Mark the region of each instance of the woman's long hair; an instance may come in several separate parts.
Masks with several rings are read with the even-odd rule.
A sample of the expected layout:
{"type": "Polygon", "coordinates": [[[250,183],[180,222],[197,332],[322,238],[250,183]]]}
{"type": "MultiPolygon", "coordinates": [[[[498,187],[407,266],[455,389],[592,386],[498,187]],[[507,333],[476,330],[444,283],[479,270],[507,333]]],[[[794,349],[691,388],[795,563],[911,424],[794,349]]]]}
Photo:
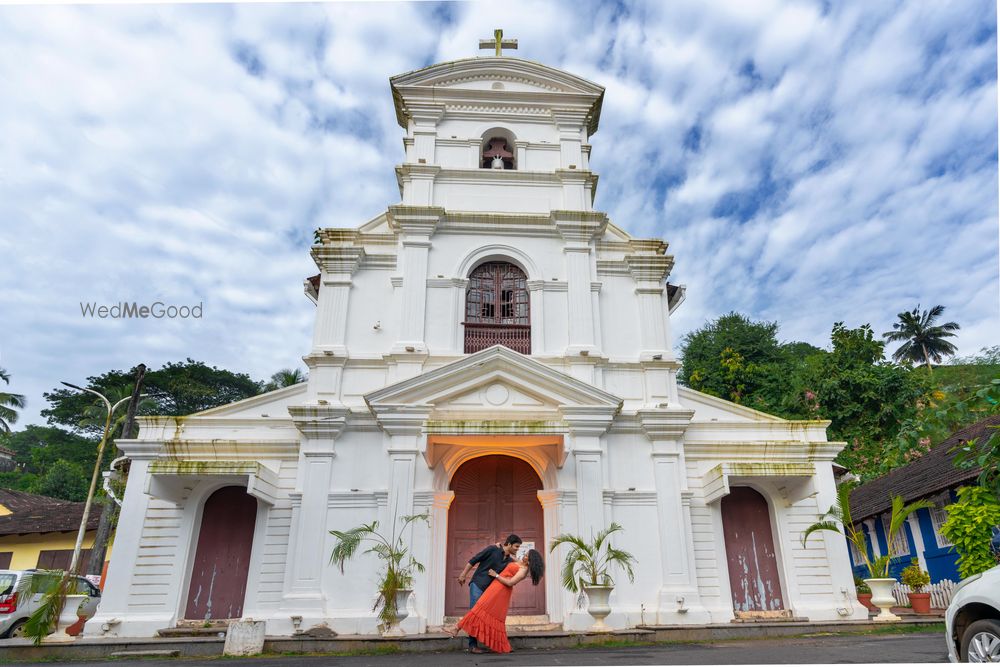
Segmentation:
{"type": "Polygon", "coordinates": [[[541,555],[537,550],[533,549],[528,551],[528,563],[527,565],[529,574],[533,585],[538,585],[539,582],[544,574],[545,568],[545,564],[541,555]]]}

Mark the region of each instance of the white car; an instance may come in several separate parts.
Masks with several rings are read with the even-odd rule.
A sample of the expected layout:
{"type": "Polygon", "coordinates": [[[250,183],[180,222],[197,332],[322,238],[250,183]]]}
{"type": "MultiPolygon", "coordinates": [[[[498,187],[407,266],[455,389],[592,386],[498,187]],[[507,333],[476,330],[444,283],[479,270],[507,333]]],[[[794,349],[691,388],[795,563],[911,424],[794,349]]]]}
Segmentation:
{"type": "MultiPolygon", "coordinates": [[[[25,578],[31,577],[35,570],[0,570],[0,638],[18,638],[23,636],[25,623],[38,606],[43,594],[38,593],[28,596],[19,593],[25,578]]],[[[88,596],[79,610],[88,618],[93,616],[102,596],[100,590],[84,578],[77,575],[74,579],[70,594],[83,594],[88,596]]]]}
{"type": "Polygon", "coordinates": [[[945,619],[949,659],[953,662],[1000,662],[1000,566],[961,581],[954,592],[945,619]]]}

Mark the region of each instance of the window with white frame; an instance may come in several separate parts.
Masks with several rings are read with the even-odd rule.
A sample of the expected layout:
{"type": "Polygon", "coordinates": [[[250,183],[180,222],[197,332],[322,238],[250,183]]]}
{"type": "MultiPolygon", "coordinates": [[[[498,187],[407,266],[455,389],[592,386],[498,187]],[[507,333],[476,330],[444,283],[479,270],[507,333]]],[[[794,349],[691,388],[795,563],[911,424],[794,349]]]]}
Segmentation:
{"type": "Polygon", "coordinates": [[[856,566],[862,565],[865,561],[862,555],[859,551],[856,545],[853,540],[848,540],[848,544],[853,564],[856,566]]]}
{"type": "Polygon", "coordinates": [[[952,542],[943,534],[941,527],[948,517],[945,507],[951,503],[951,499],[949,494],[946,492],[930,500],[935,504],[929,510],[936,543],[939,548],[944,548],[953,546],[952,542]]]}
{"type": "Polygon", "coordinates": [[[890,537],[891,537],[890,551],[894,557],[904,556],[910,553],[910,548],[906,536],[906,522],[903,523],[895,534],[890,536],[889,532],[890,524],[890,515],[882,515],[882,523],[888,544],[890,537]]]}

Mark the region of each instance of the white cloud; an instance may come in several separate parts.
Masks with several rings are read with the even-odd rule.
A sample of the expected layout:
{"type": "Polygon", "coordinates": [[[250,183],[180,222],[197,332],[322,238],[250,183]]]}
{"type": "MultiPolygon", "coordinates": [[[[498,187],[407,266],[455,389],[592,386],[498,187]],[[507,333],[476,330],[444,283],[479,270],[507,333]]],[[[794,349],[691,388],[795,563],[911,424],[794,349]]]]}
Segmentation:
{"type": "MultiPolygon", "coordinates": [[[[30,402],[25,419],[36,420],[44,392],[58,383],[142,361],[154,365],[191,356],[263,378],[281,366],[295,366],[308,345],[313,309],[301,294],[301,280],[315,270],[307,251],[313,227],[359,225],[399,199],[392,168],[403,155],[387,82],[390,76],[438,61],[477,55],[477,43],[497,26],[491,4],[336,3],[327,5],[2,7],[0,77],[0,320],[0,362],[30,402]],[[205,301],[206,319],[189,323],[91,321],[79,317],[79,300],[158,299],[205,301]]],[[[677,260],[672,281],[688,284],[688,299],[672,321],[676,337],[731,309],[782,322],[782,336],[824,345],[834,320],[886,329],[900,310],[941,303],[964,328],[957,342],[964,354],[997,342],[998,314],[996,14],[992,3],[828,3],[771,1],[637,3],[511,2],[504,6],[503,28],[521,43],[516,55],[566,69],[608,88],[600,132],[593,138],[593,168],[603,175],[596,204],[631,233],[666,237],[677,260]]]]}

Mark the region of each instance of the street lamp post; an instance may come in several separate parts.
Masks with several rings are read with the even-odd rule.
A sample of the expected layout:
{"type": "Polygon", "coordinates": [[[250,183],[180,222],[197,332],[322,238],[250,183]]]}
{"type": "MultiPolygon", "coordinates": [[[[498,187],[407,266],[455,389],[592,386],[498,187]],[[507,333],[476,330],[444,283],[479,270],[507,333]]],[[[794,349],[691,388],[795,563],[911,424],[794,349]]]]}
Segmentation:
{"type": "MultiPolygon", "coordinates": [[[[99,445],[97,456],[87,497],[70,565],[67,571],[67,577],[76,571],[79,561],[93,497],[100,472],[103,455],[111,429],[112,417],[115,410],[132,399],[131,396],[121,399],[113,405],[104,395],[94,390],[77,386],[66,382],[61,382],[66,386],[81,391],[90,393],[100,398],[105,405],[107,412],[103,435],[99,445]]],[[[147,394],[139,394],[140,399],[147,394]]]]}

